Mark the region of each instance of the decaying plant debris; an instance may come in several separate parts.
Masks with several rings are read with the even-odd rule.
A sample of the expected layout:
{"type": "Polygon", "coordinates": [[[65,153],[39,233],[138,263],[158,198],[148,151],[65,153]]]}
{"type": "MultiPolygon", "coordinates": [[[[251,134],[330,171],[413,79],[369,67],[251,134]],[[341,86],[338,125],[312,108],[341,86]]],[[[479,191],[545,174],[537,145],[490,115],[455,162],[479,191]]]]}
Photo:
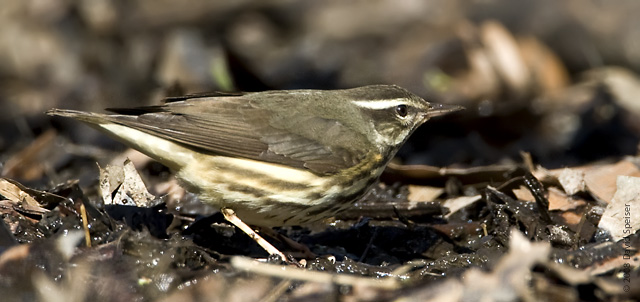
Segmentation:
{"type": "MultiPolygon", "coordinates": [[[[305,245],[317,256],[307,259],[295,258],[298,252],[270,237],[283,251],[294,259],[294,264],[284,264],[268,255],[246,236],[224,222],[220,214],[207,217],[183,212],[180,207],[171,207],[160,197],[148,205],[145,187],[127,162],[124,169],[102,170],[101,184],[111,183],[111,188],[102,184],[100,194],[85,194],[75,181],[44,191],[34,190],[7,179],[1,181],[0,193],[5,198],[0,204],[4,220],[1,239],[3,252],[0,256],[0,286],[6,290],[11,289],[13,298],[36,298],[50,290],[65,298],[71,288],[84,288],[73,293],[79,301],[96,294],[105,299],[163,298],[170,301],[190,297],[196,300],[214,298],[224,302],[243,291],[243,299],[271,296],[295,300],[329,296],[353,297],[360,300],[407,298],[425,300],[466,300],[481,296],[491,300],[612,298],[625,296],[618,275],[625,263],[635,268],[640,264],[637,248],[640,240],[635,234],[616,241],[598,225],[621,208],[614,209],[621,203],[595,198],[588,185],[582,193],[571,196],[565,194],[556,175],[567,172],[535,170],[544,182],[522,167],[514,165],[507,180],[500,184],[479,186],[461,207],[445,207],[462,196],[442,192],[435,200],[408,200],[406,186],[390,187],[381,184],[365,199],[335,221],[302,228],[282,228],[277,231],[305,245]],[[114,177],[121,182],[113,187],[114,177]],[[259,262],[246,257],[264,259],[259,262]]],[[[625,190],[636,190],[624,183],[634,176],[620,176],[613,200],[621,198],[625,190]]],[[[616,162],[599,168],[621,166],[616,162]]],[[[459,183],[464,187],[478,185],[473,183],[459,183]]],[[[629,232],[634,233],[638,226],[634,224],[629,232]]],[[[611,227],[625,229],[623,224],[611,227]]]]}
{"type": "Polygon", "coordinates": [[[66,1],[62,3],[16,0],[5,3],[0,25],[0,163],[0,296],[3,301],[487,301],[640,301],[640,203],[638,199],[640,124],[640,58],[636,2],[605,4],[594,1],[392,1],[193,1],[188,5],[173,1],[66,1]],[[255,90],[305,88],[344,88],[375,83],[396,83],[430,100],[466,106],[465,112],[419,128],[371,192],[352,208],[327,221],[305,226],[258,230],[289,258],[287,264],[269,254],[224,219],[223,215],[180,188],[169,170],[83,126],[46,117],[43,112],[54,107],[96,111],[109,107],[130,107],[160,103],[163,97],[214,90],[255,90]]]}

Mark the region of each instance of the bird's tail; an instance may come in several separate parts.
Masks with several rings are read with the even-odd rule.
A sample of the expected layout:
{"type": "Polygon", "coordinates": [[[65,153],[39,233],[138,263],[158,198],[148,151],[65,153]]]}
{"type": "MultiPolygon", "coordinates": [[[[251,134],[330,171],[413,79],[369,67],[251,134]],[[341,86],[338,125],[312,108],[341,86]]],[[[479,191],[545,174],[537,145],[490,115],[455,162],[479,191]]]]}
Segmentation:
{"type": "Polygon", "coordinates": [[[89,124],[97,125],[106,123],[110,123],[110,122],[105,114],[101,114],[88,112],[79,111],[77,110],[59,109],[53,108],[55,109],[48,110],[45,114],[52,116],[59,116],[72,118],[89,124]]]}
{"type": "Polygon", "coordinates": [[[192,161],[196,155],[194,151],[189,149],[182,145],[141,130],[136,129],[119,122],[123,119],[136,117],[120,115],[113,115],[63,109],[52,109],[46,112],[48,115],[55,116],[69,117],[83,122],[102,132],[111,136],[116,139],[156,160],[172,169],[177,171],[192,161]]]}

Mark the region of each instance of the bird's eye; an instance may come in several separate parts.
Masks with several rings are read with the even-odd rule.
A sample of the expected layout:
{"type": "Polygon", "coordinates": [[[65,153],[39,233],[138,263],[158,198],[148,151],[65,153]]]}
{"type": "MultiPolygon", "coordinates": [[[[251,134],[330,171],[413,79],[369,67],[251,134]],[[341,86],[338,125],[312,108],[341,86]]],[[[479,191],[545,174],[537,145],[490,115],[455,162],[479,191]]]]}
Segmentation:
{"type": "Polygon", "coordinates": [[[408,113],[408,110],[406,105],[402,104],[401,105],[397,105],[395,109],[396,114],[401,117],[406,117],[408,113]]]}

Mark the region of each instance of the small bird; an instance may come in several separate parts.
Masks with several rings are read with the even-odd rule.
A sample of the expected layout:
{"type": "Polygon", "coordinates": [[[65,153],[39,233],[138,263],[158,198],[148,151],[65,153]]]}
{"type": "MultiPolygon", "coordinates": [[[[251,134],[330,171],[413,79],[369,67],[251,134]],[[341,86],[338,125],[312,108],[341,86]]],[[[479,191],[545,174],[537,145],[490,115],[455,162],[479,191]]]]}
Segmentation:
{"type": "Polygon", "coordinates": [[[115,114],[103,114],[53,108],[47,114],[74,118],[110,135],[172,169],[184,187],[205,202],[219,208],[231,208],[245,223],[266,227],[290,225],[301,225],[331,217],[350,206],[367,192],[376,181],[388,163],[415,129],[431,118],[462,109],[463,107],[430,103],[402,88],[394,85],[375,85],[343,90],[283,90],[248,93],[215,93],[167,98],[163,105],[123,109],[107,109],[115,114]]]}

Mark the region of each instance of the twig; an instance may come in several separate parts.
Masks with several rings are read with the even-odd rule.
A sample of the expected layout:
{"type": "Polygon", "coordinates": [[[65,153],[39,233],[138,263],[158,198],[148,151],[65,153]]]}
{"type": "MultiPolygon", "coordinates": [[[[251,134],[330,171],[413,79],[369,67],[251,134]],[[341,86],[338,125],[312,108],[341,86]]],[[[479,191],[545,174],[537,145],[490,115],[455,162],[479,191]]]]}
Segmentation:
{"type": "Polygon", "coordinates": [[[382,279],[362,277],[357,276],[316,271],[311,271],[293,266],[285,266],[259,262],[245,257],[236,256],[231,259],[231,265],[237,269],[250,272],[279,278],[312,282],[338,284],[352,286],[364,286],[368,287],[393,290],[400,287],[398,280],[393,278],[386,278],[382,279]]]}
{"type": "Polygon", "coordinates": [[[89,230],[88,225],[88,217],[85,206],[82,202],[80,205],[80,212],[82,220],[82,223],[84,231],[85,242],[87,247],[91,247],[91,239],[89,230]]]}
{"type": "Polygon", "coordinates": [[[237,216],[233,210],[228,208],[224,208],[220,210],[224,216],[226,220],[233,224],[240,229],[255,241],[266,251],[271,255],[275,254],[279,256],[283,262],[287,262],[286,256],[267,241],[258,234],[239,218],[237,216]]]}

